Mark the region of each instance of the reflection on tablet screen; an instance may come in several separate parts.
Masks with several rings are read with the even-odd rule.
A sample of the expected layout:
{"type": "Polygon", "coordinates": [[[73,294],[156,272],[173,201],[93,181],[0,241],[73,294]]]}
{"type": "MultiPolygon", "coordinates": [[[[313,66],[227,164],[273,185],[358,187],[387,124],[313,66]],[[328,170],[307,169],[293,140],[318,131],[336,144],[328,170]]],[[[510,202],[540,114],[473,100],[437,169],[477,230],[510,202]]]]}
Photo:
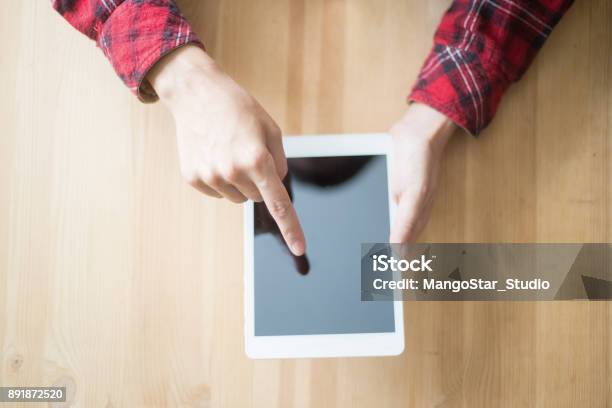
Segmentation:
{"type": "Polygon", "coordinates": [[[285,182],[289,190],[306,236],[307,246],[306,257],[296,258],[290,254],[263,204],[254,203],[255,230],[254,247],[254,308],[256,336],[365,333],[394,332],[393,302],[361,302],[360,245],[365,242],[387,242],[389,233],[389,211],[386,160],[386,156],[348,156],[343,157],[301,158],[288,159],[289,176],[285,182]]]}

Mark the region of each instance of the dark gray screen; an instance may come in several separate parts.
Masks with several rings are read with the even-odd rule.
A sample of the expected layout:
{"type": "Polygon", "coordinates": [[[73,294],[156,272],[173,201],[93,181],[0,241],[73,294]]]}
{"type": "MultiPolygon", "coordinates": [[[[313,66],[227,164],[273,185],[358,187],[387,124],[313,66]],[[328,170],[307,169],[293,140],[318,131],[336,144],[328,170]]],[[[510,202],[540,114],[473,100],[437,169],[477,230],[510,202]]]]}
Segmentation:
{"type": "Polygon", "coordinates": [[[306,237],[309,268],[308,273],[298,273],[296,261],[268,220],[262,220],[262,210],[269,218],[266,208],[256,203],[255,213],[256,235],[254,239],[254,306],[255,336],[394,332],[393,302],[361,302],[360,243],[365,242],[388,242],[389,216],[386,162],[385,156],[353,157],[357,161],[370,160],[355,166],[349,158],[325,158],[289,159],[290,177],[290,191],[306,237]]]}

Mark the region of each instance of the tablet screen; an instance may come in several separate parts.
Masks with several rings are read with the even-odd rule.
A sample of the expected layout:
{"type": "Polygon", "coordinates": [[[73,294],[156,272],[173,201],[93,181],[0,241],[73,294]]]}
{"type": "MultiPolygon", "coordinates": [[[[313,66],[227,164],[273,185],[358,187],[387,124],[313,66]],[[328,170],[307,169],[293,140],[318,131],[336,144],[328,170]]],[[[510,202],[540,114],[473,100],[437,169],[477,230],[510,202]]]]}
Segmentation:
{"type": "Polygon", "coordinates": [[[305,335],[395,332],[393,302],[361,301],[361,278],[360,274],[361,242],[387,242],[389,234],[389,212],[386,156],[376,156],[355,156],[288,159],[289,175],[287,183],[305,234],[307,245],[306,259],[292,256],[284,243],[263,204],[254,203],[255,232],[254,247],[254,336],[305,335]]]}

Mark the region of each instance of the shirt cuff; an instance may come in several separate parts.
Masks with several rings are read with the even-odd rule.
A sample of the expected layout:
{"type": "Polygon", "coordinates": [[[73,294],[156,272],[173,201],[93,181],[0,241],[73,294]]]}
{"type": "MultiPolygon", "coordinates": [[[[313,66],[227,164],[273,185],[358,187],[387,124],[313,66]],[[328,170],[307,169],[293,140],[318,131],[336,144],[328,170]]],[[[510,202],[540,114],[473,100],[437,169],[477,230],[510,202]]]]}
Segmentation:
{"type": "Polygon", "coordinates": [[[475,52],[442,44],[436,44],[425,61],[414,86],[408,98],[409,101],[423,103],[442,113],[455,123],[463,128],[473,135],[478,135],[490,122],[494,116],[501,99],[511,82],[504,73],[493,64],[483,63],[490,58],[483,58],[475,52]]]}
{"type": "Polygon", "coordinates": [[[101,28],[98,38],[98,45],[109,60],[119,77],[142,102],[154,102],[159,98],[146,78],[146,75],[159,59],[175,49],[190,43],[204,48],[187,21],[177,8],[173,0],[144,1],[140,0],[126,0],[115,9],[101,28]]]}

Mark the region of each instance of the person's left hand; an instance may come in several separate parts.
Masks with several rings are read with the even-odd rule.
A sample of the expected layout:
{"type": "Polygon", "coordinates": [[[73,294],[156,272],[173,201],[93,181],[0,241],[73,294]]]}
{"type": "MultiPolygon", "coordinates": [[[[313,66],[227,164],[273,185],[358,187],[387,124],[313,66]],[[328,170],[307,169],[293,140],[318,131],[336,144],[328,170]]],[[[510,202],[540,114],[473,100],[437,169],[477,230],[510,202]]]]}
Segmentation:
{"type": "Polygon", "coordinates": [[[425,105],[412,103],[406,113],[390,130],[393,141],[392,186],[392,196],[397,206],[394,224],[391,229],[390,243],[407,243],[414,242],[425,226],[429,217],[437,187],[440,165],[445,147],[456,127],[447,117],[435,110],[425,105]]]}

